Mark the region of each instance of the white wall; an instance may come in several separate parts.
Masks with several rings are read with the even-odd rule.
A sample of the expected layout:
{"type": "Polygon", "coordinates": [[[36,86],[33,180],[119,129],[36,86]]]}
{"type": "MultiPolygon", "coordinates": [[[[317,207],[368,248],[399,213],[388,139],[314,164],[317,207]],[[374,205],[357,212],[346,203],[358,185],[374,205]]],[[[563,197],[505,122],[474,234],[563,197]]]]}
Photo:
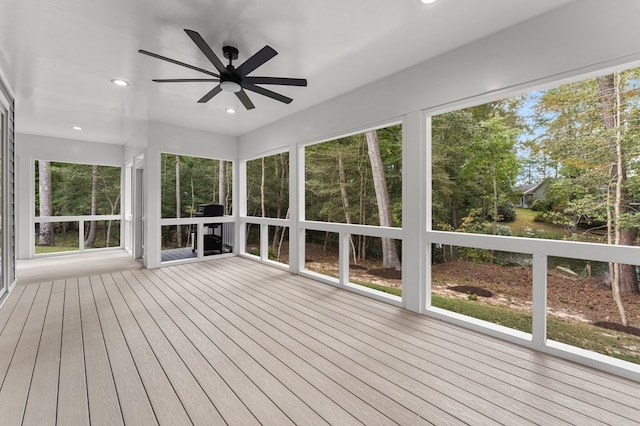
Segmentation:
{"type": "Polygon", "coordinates": [[[148,122],[148,138],[147,147],[152,147],[159,150],[160,152],[228,160],[235,160],[237,157],[237,138],[234,136],[223,135],[157,122],[148,122]]]}
{"type": "Polygon", "coordinates": [[[123,163],[123,157],[124,147],[120,145],[108,144],[57,138],[35,135],[17,133],[16,136],[16,154],[22,157],[27,157],[34,160],[45,160],[61,162],[92,164],[111,166],[121,166],[123,163]]]}

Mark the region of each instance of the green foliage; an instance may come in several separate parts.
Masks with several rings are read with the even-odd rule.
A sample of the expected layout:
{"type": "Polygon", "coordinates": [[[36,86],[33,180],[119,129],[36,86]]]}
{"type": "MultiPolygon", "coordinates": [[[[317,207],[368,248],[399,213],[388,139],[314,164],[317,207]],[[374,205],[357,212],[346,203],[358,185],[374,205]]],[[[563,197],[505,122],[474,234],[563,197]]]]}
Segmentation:
{"type": "Polygon", "coordinates": [[[517,111],[521,99],[517,98],[450,112],[432,117],[432,212],[435,223],[449,223],[454,229],[460,227],[460,219],[468,216],[472,209],[492,210],[494,200],[493,185],[495,177],[498,192],[497,199],[500,204],[511,198],[513,188],[519,167],[515,149],[516,138],[523,125],[517,111]]]}
{"type": "Polygon", "coordinates": [[[394,295],[400,297],[402,296],[402,290],[399,288],[388,286],[381,285],[357,280],[350,280],[355,284],[357,284],[369,288],[386,293],[394,295]]]}
{"type": "MultiPolygon", "coordinates": [[[[179,160],[180,182],[180,202],[181,217],[190,217],[194,214],[198,204],[219,203],[219,171],[221,160],[187,156],[178,156],[179,160]]],[[[176,155],[163,153],[161,157],[161,218],[173,218],[177,217],[176,204],[176,155]]],[[[232,163],[225,160],[224,165],[227,183],[225,203],[227,215],[232,212],[231,198],[232,194],[232,163]]]]}
{"type": "Polygon", "coordinates": [[[478,208],[469,211],[469,213],[463,220],[460,226],[457,231],[469,233],[484,234],[489,230],[489,226],[483,216],[482,210],[478,208]]]}
{"type": "MultiPolygon", "coordinates": [[[[306,147],[305,152],[305,211],[307,220],[325,221],[345,223],[347,213],[354,224],[379,225],[378,208],[365,135],[362,133],[306,147]],[[341,161],[345,177],[344,186],[349,204],[349,209],[345,211],[341,194],[341,185],[339,173],[339,161],[341,161]]],[[[392,213],[393,226],[402,226],[402,130],[400,124],[377,130],[378,142],[385,173],[392,213]]]]}
{"type": "MultiPolygon", "coordinates": [[[[516,220],[516,211],[512,204],[508,203],[503,203],[498,205],[498,221],[505,222],[512,222],[516,220]]],[[[493,212],[489,211],[487,215],[489,219],[493,220],[493,212]]]]}
{"type": "MultiPolygon", "coordinates": [[[[272,260],[277,258],[277,253],[275,249],[274,249],[270,246],[268,246],[268,259],[272,260]]],[[[260,248],[255,248],[249,252],[249,254],[257,256],[261,256],[261,252],[260,248]]]]}
{"type": "Polygon", "coordinates": [[[532,202],[531,207],[530,207],[532,211],[539,212],[547,212],[551,210],[553,205],[553,201],[552,200],[542,199],[537,199],[532,202]]]}
{"type": "Polygon", "coordinates": [[[261,198],[262,172],[264,167],[264,217],[279,218],[285,218],[289,207],[289,153],[285,152],[267,157],[247,161],[247,214],[251,216],[263,217],[261,198]]]}
{"type": "MultiPolygon", "coordinates": [[[[51,169],[53,214],[57,216],[90,215],[91,211],[92,165],[70,163],[50,162],[51,169]]],[[[98,166],[97,214],[102,215],[120,213],[121,173],[121,167],[98,166]]],[[[35,215],[39,216],[39,170],[38,161],[35,161],[35,215]]]]}
{"type": "Polygon", "coordinates": [[[474,301],[448,298],[432,294],[431,299],[433,306],[479,319],[528,333],[531,333],[532,327],[532,323],[530,314],[526,314],[510,308],[497,306],[493,306],[480,303],[474,303],[474,301]]]}
{"type": "MultiPolygon", "coordinates": [[[[457,232],[475,233],[484,234],[490,234],[492,229],[483,217],[481,209],[472,209],[469,213],[469,215],[464,218],[460,227],[457,232]]],[[[456,251],[460,258],[476,263],[481,262],[491,262],[491,256],[490,252],[486,250],[467,247],[457,247],[456,251]]]]}

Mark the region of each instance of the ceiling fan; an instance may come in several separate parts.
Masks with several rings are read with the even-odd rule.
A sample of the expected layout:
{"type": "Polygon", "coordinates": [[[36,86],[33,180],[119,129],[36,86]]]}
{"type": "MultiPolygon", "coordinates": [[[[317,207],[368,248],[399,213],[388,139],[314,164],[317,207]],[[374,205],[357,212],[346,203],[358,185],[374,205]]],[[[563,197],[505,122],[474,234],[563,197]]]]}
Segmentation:
{"type": "Polygon", "coordinates": [[[277,52],[268,45],[264,47],[236,68],[231,61],[238,59],[238,49],[232,46],[223,46],[223,56],[230,61],[226,67],[220,60],[198,32],[187,29],[183,29],[187,34],[213,65],[218,73],[207,70],[141,49],[137,52],[206,74],[215,78],[155,79],[151,80],[158,83],[207,82],[219,82],[216,86],[199,99],[197,103],[206,103],[222,91],[234,92],[247,110],[256,108],[246,93],[245,89],[268,97],[284,103],[289,104],[293,99],[259,86],[257,85],[274,85],[307,86],[307,79],[276,77],[249,76],[249,74],[275,56],[277,52]]]}

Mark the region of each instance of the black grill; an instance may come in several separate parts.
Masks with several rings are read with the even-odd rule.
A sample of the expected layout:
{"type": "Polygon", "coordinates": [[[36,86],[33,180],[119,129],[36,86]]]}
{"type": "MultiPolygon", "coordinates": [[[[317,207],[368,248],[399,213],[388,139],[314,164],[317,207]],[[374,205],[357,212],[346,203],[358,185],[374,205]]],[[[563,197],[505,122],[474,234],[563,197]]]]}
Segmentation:
{"type": "Polygon", "coordinates": [[[224,206],[219,204],[199,204],[196,209],[195,216],[198,217],[205,217],[224,216],[224,206]]]}
{"type": "MultiPolygon", "coordinates": [[[[206,223],[203,227],[203,237],[204,255],[208,255],[218,253],[223,254],[222,223],[206,223]]],[[[225,206],[218,204],[199,204],[196,209],[195,216],[198,217],[218,217],[224,215],[225,206]]],[[[197,240],[197,235],[194,241],[195,243],[197,240]]],[[[197,248],[194,245],[194,252],[197,248]]]]}

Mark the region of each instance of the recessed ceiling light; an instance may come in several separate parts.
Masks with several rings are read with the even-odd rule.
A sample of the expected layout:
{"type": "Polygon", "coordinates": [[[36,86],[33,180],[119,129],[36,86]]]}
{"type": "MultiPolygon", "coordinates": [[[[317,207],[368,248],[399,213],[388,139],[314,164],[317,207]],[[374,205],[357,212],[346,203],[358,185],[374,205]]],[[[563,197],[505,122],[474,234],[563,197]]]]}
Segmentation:
{"type": "Polygon", "coordinates": [[[119,79],[112,79],[111,82],[116,85],[118,86],[125,87],[129,85],[129,84],[127,81],[119,79]]]}
{"type": "Polygon", "coordinates": [[[424,5],[432,4],[436,2],[438,0],[418,0],[418,3],[424,5]]]}
{"type": "Polygon", "coordinates": [[[236,110],[233,108],[227,108],[225,111],[230,114],[232,114],[236,113],[236,110]]]}
{"type": "Polygon", "coordinates": [[[72,126],[72,129],[79,131],[82,130],[82,127],[78,126],[72,126]]]}

